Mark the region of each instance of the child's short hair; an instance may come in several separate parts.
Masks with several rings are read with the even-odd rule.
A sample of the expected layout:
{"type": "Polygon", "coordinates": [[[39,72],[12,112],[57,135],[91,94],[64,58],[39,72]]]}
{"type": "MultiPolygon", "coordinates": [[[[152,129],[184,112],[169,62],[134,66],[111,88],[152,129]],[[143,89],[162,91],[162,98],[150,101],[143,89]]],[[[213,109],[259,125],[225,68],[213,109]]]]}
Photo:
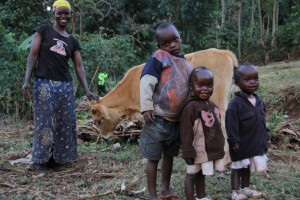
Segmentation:
{"type": "Polygon", "coordinates": [[[173,26],[177,31],[177,28],[174,24],[169,22],[164,22],[166,23],[159,24],[156,29],[156,41],[160,40],[159,39],[158,36],[159,38],[159,31],[167,28],[171,26],[173,26]]]}
{"type": "Polygon", "coordinates": [[[200,67],[195,67],[190,74],[188,83],[191,84],[192,76],[198,72],[198,71],[202,70],[206,70],[211,72],[212,74],[212,71],[208,68],[204,66],[198,66],[200,67]]]}
{"type": "Polygon", "coordinates": [[[239,80],[241,74],[240,69],[241,68],[248,67],[252,67],[256,68],[256,66],[249,63],[247,63],[239,65],[239,67],[234,67],[233,74],[233,78],[235,85],[239,80]]]}
{"type": "Polygon", "coordinates": [[[204,66],[198,66],[200,67],[195,67],[192,71],[189,76],[188,82],[189,86],[188,95],[190,98],[194,97],[194,95],[190,86],[191,86],[192,82],[192,78],[195,74],[201,70],[205,70],[211,72],[213,74],[211,70],[208,68],[204,66]]]}

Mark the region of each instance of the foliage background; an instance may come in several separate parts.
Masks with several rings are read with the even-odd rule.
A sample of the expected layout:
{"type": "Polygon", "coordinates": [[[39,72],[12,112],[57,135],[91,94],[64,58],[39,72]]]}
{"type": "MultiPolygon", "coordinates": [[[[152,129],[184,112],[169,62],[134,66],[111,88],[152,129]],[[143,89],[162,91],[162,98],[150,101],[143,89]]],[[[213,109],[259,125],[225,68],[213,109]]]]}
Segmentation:
{"type": "MultiPolygon", "coordinates": [[[[182,54],[209,48],[231,49],[238,57],[240,62],[250,62],[261,66],[268,56],[270,62],[295,59],[300,57],[300,0],[221,0],[217,1],[203,0],[81,0],[70,0],[74,11],[72,20],[68,30],[81,41],[82,48],[81,52],[87,73],[87,79],[91,89],[96,93],[97,81],[97,73],[104,71],[109,75],[108,86],[110,90],[123,76],[130,67],[145,62],[156,48],[156,44],[153,37],[155,28],[159,23],[167,21],[175,23],[180,31],[184,46],[182,54]],[[274,5],[278,6],[278,14],[276,26],[272,27],[274,20],[274,5]]],[[[31,118],[32,102],[24,99],[21,95],[21,89],[25,72],[27,56],[29,52],[27,39],[32,35],[33,28],[42,23],[52,23],[52,12],[46,9],[53,4],[53,0],[33,0],[29,1],[17,0],[1,0],[0,5],[0,79],[1,83],[0,94],[0,114],[14,114],[23,117],[31,118]]],[[[75,77],[74,81],[77,97],[83,96],[83,92],[75,77]]]]}

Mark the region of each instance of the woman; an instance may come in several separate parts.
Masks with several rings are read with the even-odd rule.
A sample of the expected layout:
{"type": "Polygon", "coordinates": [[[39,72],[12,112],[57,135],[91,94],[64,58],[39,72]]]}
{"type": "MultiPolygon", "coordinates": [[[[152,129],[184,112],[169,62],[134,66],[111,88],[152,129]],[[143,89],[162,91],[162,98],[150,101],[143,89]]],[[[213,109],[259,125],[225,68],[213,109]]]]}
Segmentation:
{"type": "Polygon", "coordinates": [[[71,18],[72,13],[70,3],[65,0],[56,0],[53,5],[53,12],[55,20],[52,26],[46,25],[37,26],[34,30],[34,34],[29,55],[27,61],[25,80],[22,89],[23,96],[28,96],[28,90],[30,83],[30,78],[33,72],[35,77],[33,90],[34,110],[34,117],[35,127],[33,143],[32,158],[33,164],[30,169],[39,173],[48,171],[50,165],[55,167],[64,165],[77,159],[76,117],[75,112],[75,100],[72,79],[69,69],[68,59],[72,58],[77,76],[83,88],[86,95],[89,99],[98,99],[97,95],[93,93],[88,89],[85,72],[80,53],[80,46],[78,41],[66,31],[66,27],[71,18]]]}

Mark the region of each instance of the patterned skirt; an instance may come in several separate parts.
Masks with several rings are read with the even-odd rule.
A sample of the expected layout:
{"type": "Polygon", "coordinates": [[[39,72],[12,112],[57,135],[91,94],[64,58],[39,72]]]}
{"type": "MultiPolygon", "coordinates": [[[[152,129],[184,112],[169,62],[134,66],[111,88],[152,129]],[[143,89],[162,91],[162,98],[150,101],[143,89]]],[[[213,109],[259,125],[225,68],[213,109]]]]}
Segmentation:
{"type": "Polygon", "coordinates": [[[32,161],[40,164],[48,162],[51,157],[53,157],[56,163],[63,164],[73,161],[77,159],[77,144],[76,123],[75,100],[72,81],[55,81],[36,77],[34,81],[33,95],[34,107],[34,121],[35,127],[33,140],[32,161]]]}

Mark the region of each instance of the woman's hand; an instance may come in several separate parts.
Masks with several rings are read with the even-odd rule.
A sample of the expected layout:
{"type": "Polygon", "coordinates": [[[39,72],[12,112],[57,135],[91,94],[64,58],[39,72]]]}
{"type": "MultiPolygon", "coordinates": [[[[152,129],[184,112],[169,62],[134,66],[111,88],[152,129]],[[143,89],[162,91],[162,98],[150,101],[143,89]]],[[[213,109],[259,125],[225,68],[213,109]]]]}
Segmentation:
{"type": "Polygon", "coordinates": [[[98,101],[99,100],[99,96],[96,94],[89,91],[88,92],[87,90],[86,95],[89,100],[94,100],[98,101]]]}
{"type": "Polygon", "coordinates": [[[24,97],[29,98],[29,92],[28,92],[30,85],[28,82],[24,82],[23,86],[22,87],[22,92],[23,96],[26,96],[24,97]]]}

